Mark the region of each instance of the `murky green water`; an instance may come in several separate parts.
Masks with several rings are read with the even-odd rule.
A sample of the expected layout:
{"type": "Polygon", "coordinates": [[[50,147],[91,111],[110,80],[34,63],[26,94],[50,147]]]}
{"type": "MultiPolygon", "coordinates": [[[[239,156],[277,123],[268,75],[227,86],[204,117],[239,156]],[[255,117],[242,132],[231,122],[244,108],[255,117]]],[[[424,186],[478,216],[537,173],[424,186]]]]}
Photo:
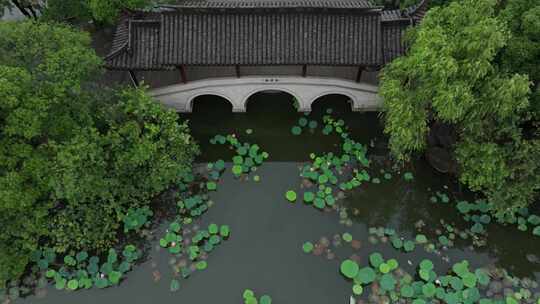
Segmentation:
{"type": "MultiPolygon", "coordinates": [[[[200,141],[202,152],[198,162],[232,159],[233,152],[224,146],[209,145],[208,140],[215,135],[235,133],[241,140],[260,145],[262,149],[270,153],[270,157],[256,172],[262,177],[260,182],[237,180],[227,171],[220,180],[217,191],[210,196],[215,203],[202,218],[201,227],[209,223],[228,224],[231,228],[231,237],[208,257],[208,269],[197,272],[186,280],[181,280],[180,290],[174,293],[169,291],[169,284],[172,274],[169,264],[170,254],[154,246],[147,261],[135,269],[119,287],[97,290],[69,292],[50,289],[45,297],[39,298],[32,296],[18,302],[28,303],[241,303],[243,289],[250,288],[261,294],[270,294],[275,303],[349,303],[351,285],[339,273],[339,261],[354,252],[344,247],[335,249],[336,257],[305,255],[300,248],[305,241],[317,241],[323,236],[331,240],[334,235],[349,232],[362,243],[361,249],[355,252],[365,264],[368,252],[378,250],[387,258],[396,257],[405,269],[413,271],[407,260],[415,264],[426,256],[435,261],[437,270],[444,270],[451,264],[467,258],[475,268],[493,263],[507,269],[514,275],[540,278],[540,264],[530,257],[540,252],[540,238],[535,238],[528,232],[520,232],[514,226],[506,227],[490,224],[487,246],[471,250],[469,241],[456,241],[456,247],[439,253],[427,253],[418,246],[412,253],[398,253],[388,244],[372,245],[368,243],[368,226],[392,227],[405,236],[413,236],[416,232],[415,224],[420,220],[425,222],[424,233],[434,238],[441,219],[463,229],[466,225],[452,205],[429,203],[434,191],[445,191],[451,197],[471,197],[459,190],[454,181],[434,171],[421,159],[406,167],[416,178],[409,183],[396,175],[389,180],[382,179],[382,183],[364,185],[346,194],[343,202],[351,211],[354,224],[349,227],[341,223],[336,211],[322,212],[302,203],[290,204],[283,197],[288,188],[300,191],[299,165],[308,160],[311,152],[320,153],[338,150],[338,137],[321,135],[320,128],[313,132],[294,137],[289,131],[301,114],[295,113],[290,96],[279,94],[257,94],[249,101],[247,114],[233,114],[229,105],[215,97],[202,97],[197,100],[192,114],[181,116],[189,119],[194,136],[200,141]],[[246,134],[246,129],[252,129],[253,134],[246,134]],[[448,263],[440,258],[448,256],[448,263]]],[[[345,99],[339,96],[328,96],[316,103],[311,117],[320,118],[326,107],[334,108],[334,115],[345,119],[355,140],[371,146],[368,152],[373,161],[372,175],[378,175],[379,169],[390,170],[391,164],[388,159],[377,113],[351,113],[345,99]]]]}

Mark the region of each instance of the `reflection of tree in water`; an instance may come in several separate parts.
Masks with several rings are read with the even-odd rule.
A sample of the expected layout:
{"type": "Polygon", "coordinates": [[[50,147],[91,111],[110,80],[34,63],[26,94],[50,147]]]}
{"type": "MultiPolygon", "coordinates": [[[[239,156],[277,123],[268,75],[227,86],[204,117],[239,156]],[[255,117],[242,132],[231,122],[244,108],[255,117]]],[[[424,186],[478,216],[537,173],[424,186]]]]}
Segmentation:
{"type": "MultiPolygon", "coordinates": [[[[365,224],[369,227],[393,227],[402,235],[409,235],[413,237],[419,233],[415,225],[420,219],[425,225],[420,232],[433,242],[438,239],[437,229],[445,231],[440,219],[460,230],[470,229],[472,223],[464,221],[455,206],[455,201],[453,197],[472,200],[472,194],[460,192],[457,185],[447,177],[434,172],[425,162],[415,161],[413,171],[415,179],[410,182],[403,181],[402,175],[393,174],[391,180],[385,180],[379,173],[380,167],[375,166],[369,170],[370,174],[381,179],[381,184],[366,183],[350,193],[344,202],[349,209],[348,214],[356,222],[365,224]],[[448,204],[430,202],[430,198],[437,190],[448,194],[452,198],[448,204]],[[442,189],[445,184],[449,186],[448,190],[442,189]],[[353,209],[359,210],[355,216],[353,209]]],[[[511,225],[506,227],[496,223],[487,226],[488,231],[487,246],[473,248],[474,254],[486,254],[495,265],[508,270],[510,274],[520,277],[534,277],[534,272],[540,272],[540,263],[527,260],[537,256],[540,245],[540,238],[534,238],[530,232],[519,232],[516,227],[511,225]]],[[[471,239],[463,240],[456,236],[454,248],[463,251],[466,255],[472,243],[471,239]]]]}

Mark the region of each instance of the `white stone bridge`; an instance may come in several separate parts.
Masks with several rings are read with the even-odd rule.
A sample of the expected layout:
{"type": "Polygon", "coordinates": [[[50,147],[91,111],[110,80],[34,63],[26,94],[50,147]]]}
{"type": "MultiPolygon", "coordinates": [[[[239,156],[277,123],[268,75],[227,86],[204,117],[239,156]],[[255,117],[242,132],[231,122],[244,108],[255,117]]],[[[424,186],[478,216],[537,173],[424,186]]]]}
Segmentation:
{"type": "Polygon", "coordinates": [[[186,84],[178,84],[151,90],[150,94],[163,104],[180,112],[191,112],[193,108],[193,102],[196,97],[203,95],[214,95],[222,97],[232,104],[233,112],[245,112],[248,98],[256,93],[266,91],[280,91],[288,93],[296,98],[299,112],[311,112],[311,105],[320,97],[332,94],[339,94],[347,96],[350,100],[353,111],[376,111],[380,109],[381,103],[377,94],[377,86],[341,79],[331,78],[278,76],[254,77],[228,78],[218,78],[193,81],[186,84]]]}

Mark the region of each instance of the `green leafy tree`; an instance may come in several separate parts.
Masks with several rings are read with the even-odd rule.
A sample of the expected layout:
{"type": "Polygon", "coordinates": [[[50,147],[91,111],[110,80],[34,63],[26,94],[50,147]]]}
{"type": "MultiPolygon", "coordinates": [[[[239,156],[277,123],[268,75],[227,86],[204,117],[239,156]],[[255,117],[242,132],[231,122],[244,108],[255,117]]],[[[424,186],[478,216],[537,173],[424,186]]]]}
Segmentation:
{"type": "Polygon", "coordinates": [[[523,133],[522,125],[529,119],[529,103],[530,83],[526,75],[505,73],[495,62],[496,57],[507,44],[510,36],[508,28],[495,15],[495,0],[463,0],[444,7],[434,8],[429,11],[422,23],[412,35],[412,45],[407,55],[397,59],[385,68],[383,72],[380,93],[384,100],[385,116],[385,132],[390,135],[389,143],[392,152],[399,161],[407,160],[412,153],[425,151],[426,137],[433,122],[441,122],[453,126],[459,136],[455,146],[455,155],[460,168],[460,180],[474,190],[483,192],[501,211],[526,205],[534,199],[536,191],[540,188],[540,142],[523,133]]]}
{"type": "Polygon", "coordinates": [[[28,22],[21,23],[9,22],[1,22],[0,27],[0,197],[0,222],[3,230],[0,236],[0,283],[21,273],[28,262],[28,257],[31,251],[36,249],[42,237],[48,235],[48,210],[56,205],[49,198],[49,183],[52,170],[50,161],[54,154],[48,143],[61,142],[72,136],[73,132],[90,120],[85,105],[75,97],[81,89],[81,84],[88,79],[99,70],[100,60],[88,47],[90,40],[88,36],[61,26],[52,26],[28,22]]]}
{"type": "Polygon", "coordinates": [[[500,13],[501,18],[507,23],[512,33],[507,45],[500,56],[501,66],[507,71],[528,74],[533,83],[532,85],[533,93],[531,100],[531,106],[536,124],[539,125],[540,117],[540,15],[540,2],[533,0],[508,0],[500,13]]]}
{"type": "Polygon", "coordinates": [[[89,46],[91,40],[87,34],[62,25],[32,22],[0,22],[0,225],[3,229],[0,235],[0,287],[7,281],[19,277],[27,267],[32,251],[44,245],[55,248],[58,253],[78,248],[99,253],[116,243],[123,214],[131,207],[148,205],[151,199],[179,180],[191,167],[191,163],[198,149],[190,136],[185,123],[178,123],[176,113],[163,109],[146,95],[143,89],[108,89],[97,87],[94,81],[101,71],[102,61],[89,46]]]}

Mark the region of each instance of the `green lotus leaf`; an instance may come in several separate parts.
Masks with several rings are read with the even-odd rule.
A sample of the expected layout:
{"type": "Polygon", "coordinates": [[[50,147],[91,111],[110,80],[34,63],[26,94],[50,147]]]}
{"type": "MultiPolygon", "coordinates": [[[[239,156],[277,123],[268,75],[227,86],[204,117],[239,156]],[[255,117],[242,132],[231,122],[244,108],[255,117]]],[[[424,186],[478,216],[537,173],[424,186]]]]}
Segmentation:
{"type": "Polygon", "coordinates": [[[364,267],[358,271],[358,275],[356,276],[355,281],[359,282],[361,284],[368,284],[374,281],[376,277],[376,274],[374,270],[370,267],[364,267]]]}
{"type": "Polygon", "coordinates": [[[397,282],[396,281],[392,274],[384,274],[381,276],[380,283],[381,288],[387,291],[391,291],[394,290],[397,282]]]}
{"type": "Polygon", "coordinates": [[[208,232],[211,234],[217,234],[218,232],[218,225],[217,225],[213,223],[211,223],[208,227],[208,232]]]}
{"type": "Polygon", "coordinates": [[[304,202],[309,203],[313,202],[314,198],[315,200],[315,195],[312,193],[314,192],[306,191],[303,196],[304,202]]]}
{"type": "Polygon", "coordinates": [[[249,289],[245,289],[243,293],[243,298],[245,299],[249,298],[253,298],[255,295],[253,291],[249,289]]]}
{"type": "Polygon", "coordinates": [[[432,283],[427,283],[423,285],[422,290],[423,295],[429,298],[433,297],[435,295],[436,291],[436,286],[432,283]]]}
{"type": "Polygon", "coordinates": [[[347,259],[341,263],[340,269],[342,274],[348,278],[351,279],[355,278],[358,274],[359,270],[359,268],[358,264],[354,261],[347,259]]]}
{"type": "Polygon", "coordinates": [[[296,136],[301,135],[302,131],[301,127],[297,126],[293,126],[291,129],[291,133],[296,136]]]}
{"type": "Polygon", "coordinates": [[[118,285],[122,276],[122,273],[117,271],[111,271],[108,276],[108,278],[111,283],[112,284],[116,285],[117,283],[118,285]]]}
{"type": "Polygon", "coordinates": [[[405,172],[403,176],[404,178],[404,180],[409,181],[413,180],[414,178],[413,174],[410,172],[405,172]]]}
{"type": "Polygon", "coordinates": [[[476,275],[470,272],[463,275],[462,279],[465,286],[471,288],[476,286],[477,280],[476,275]]]}
{"type": "Polygon", "coordinates": [[[414,289],[409,285],[402,285],[400,291],[401,296],[406,298],[410,298],[414,296],[414,289]]]}
{"type": "Polygon", "coordinates": [[[302,247],[304,252],[307,253],[311,253],[313,251],[314,247],[314,245],[310,242],[305,242],[302,247]]]}
{"type": "Polygon", "coordinates": [[[307,126],[308,122],[308,121],[305,117],[301,117],[300,119],[299,117],[298,124],[299,126],[303,127],[307,126]]]}
{"type": "Polygon", "coordinates": [[[171,292],[175,292],[179,290],[180,286],[180,282],[176,279],[172,279],[170,283],[170,290],[171,292]]]}
{"type": "Polygon", "coordinates": [[[415,239],[418,244],[424,244],[428,242],[427,238],[426,236],[422,234],[418,234],[415,239]]]}
{"type": "Polygon", "coordinates": [[[386,263],[390,268],[390,270],[394,270],[398,268],[399,266],[399,264],[397,260],[395,259],[389,259],[386,263]]]}
{"type": "Polygon", "coordinates": [[[392,246],[397,249],[401,249],[403,245],[403,244],[402,240],[398,237],[393,237],[391,243],[392,241],[392,246]]]}
{"type": "Polygon", "coordinates": [[[391,269],[389,265],[385,263],[381,263],[379,266],[379,271],[384,274],[389,273],[391,269]]]}
{"type": "Polygon", "coordinates": [[[420,262],[420,268],[428,271],[433,270],[434,266],[432,262],[432,261],[425,259],[420,262]]]}
{"type": "Polygon", "coordinates": [[[79,288],[79,284],[78,280],[73,279],[68,281],[67,286],[69,290],[77,290],[79,288]]]}
{"type": "Polygon", "coordinates": [[[206,183],[207,190],[212,191],[216,190],[217,188],[217,184],[215,182],[211,181],[210,181],[206,183]]]}
{"type": "Polygon", "coordinates": [[[353,240],[353,236],[350,233],[346,232],[342,234],[342,239],[347,242],[351,242],[353,240]]]}
{"type": "Polygon", "coordinates": [[[55,280],[55,288],[58,290],[63,290],[65,287],[67,283],[67,280],[64,278],[59,278],[55,280]]]}
{"type": "Polygon", "coordinates": [[[223,238],[227,238],[228,237],[230,233],[230,229],[228,225],[222,225],[220,228],[220,234],[223,238]]]}
{"type": "Polygon", "coordinates": [[[377,252],[373,253],[369,256],[369,258],[370,262],[373,267],[378,268],[380,264],[384,262],[384,260],[381,254],[377,252]]]}
{"type": "Polygon", "coordinates": [[[455,263],[452,267],[452,269],[454,272],[455,273],[462,278],[467,274],[469,273],[469,269],[468,268],[469,264],[468,261],[464,260],[464,261],[457,263],[455,263]]]}
{"type": "Polygon", "coordinates": [[[354,283],[352,290],[355,295],[362,295],[363,291],[363,287],[361,285],[355,284],[354,283]]]}
{"type": "Polygon", "coordinates": [[[410,241],[405,241],[403,245],[403,247],[406,252],[410,252],[414,250],[415,246],[414,242],[410,241]]]}
{"type": "Polygon", "coordinates": [[[88,253],[86,251],[82,251],[78,253],[77,252],[76,258],[78,262],[82,262],[86,260],[88,257],[88,253]]]}
{"type": "Polygon", "coordinates": [[[205,261],[199,261],[198,263],[197,261],[196,268],[199,270],[203,270],[207,268],[207,262],[205,261]]]}
{"type": "Polygon", "coordinates": [[[262,295],[259,301],[259,304],[271,304],[272,302],[272,301],[271,297],[267,295],[263,295],[263,297],[262,295]]]}
{"type": "Polygon", "coordinates": [[[108,287],[109,283],[107,279],[103,278],[97,278],[95,281],[95,286],[100,289],[108,287]]]}
{"type": "Polygon", "coordinates": [[[241,165],[233,165],[232,169],[232,173],[236,176],[241,175],[243,171],[243,169],[241,165]]]}
{"type": "Polygon", "coordinates": [[[420,268],[419,273],[420,278],[424,280],[425,281],[429,281],[430,279],[430,273],[431,271],[425,269],[421,269],[420,268]]]}
{"type": "Polygon", "coordinates": [[[292,190],[288,190],[285,195],[286,199],[290,201],[291,202],[295,202],[297,198],[297,196],[296,192],[292,190]]]}

